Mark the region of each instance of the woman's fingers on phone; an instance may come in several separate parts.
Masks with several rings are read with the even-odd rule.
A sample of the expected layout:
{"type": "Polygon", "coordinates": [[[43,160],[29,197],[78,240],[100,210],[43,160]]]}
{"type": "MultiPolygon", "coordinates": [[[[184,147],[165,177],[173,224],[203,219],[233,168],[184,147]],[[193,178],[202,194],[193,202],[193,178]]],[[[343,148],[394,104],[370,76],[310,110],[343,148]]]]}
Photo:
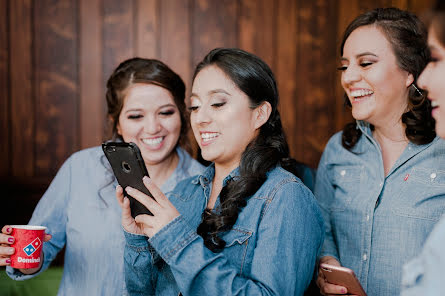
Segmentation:
{"type": "Polygon", "coordinates": [[[116,193],[116,198],[118,202],[122,209],[123,207],[123,198],[124,200],[123,188],[119,185],[117,185],[116,188],[115,195],[116,193]]]}
{"type": "Polygon", "coordinates": [[[164,194],[154,182],[147,176],[146,175],[143,179],[143,183],[153,196],[154,199],[162,206],[164,205],[166,201],[169,202],[167,198],[164,194]]]}
{"type": "Polygon", "coordinates": [[[145,194],[134,188],[130,187],[126,187],[125,189],[127,193],[144,205],[149,211],[155,215],[159,212],[160,206],[153,198],[149,197],[145,194]]]}
{"type": "Polygon", "coordinates": [[[345,294],[347,293],[347,289],[345,287],[328,283],[329,282],[325,282],[324,286],[323,284],[322,292],[326,295],[340,295],[345,294]]]}

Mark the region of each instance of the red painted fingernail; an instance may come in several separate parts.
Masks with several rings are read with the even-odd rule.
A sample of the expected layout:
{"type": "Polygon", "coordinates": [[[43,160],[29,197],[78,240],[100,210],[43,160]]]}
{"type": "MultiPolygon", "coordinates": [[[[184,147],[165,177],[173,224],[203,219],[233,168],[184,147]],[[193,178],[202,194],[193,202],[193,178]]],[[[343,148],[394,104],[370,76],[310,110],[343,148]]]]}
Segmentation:
{"type": "Polygon", "coordinates": [[[6,259],[6,263],[11,263],[11,259],[6,259]]]}
{"type": "Polygon", "coordinates": [[[8,227],[6,230],[7,232],[11,232],[11,228],[8,227]]]}
{"type": "Polygon", "coordinates": [[[8,242],[13,243],[14,241],[14,239],[10,237],[9,239],[8,237],[8,242]]]}
{"type": "Polygon", "coordinates": [[[341,293],[345,294],[346,293],[346,289],[342,288],[341,291],[341,293]]]}

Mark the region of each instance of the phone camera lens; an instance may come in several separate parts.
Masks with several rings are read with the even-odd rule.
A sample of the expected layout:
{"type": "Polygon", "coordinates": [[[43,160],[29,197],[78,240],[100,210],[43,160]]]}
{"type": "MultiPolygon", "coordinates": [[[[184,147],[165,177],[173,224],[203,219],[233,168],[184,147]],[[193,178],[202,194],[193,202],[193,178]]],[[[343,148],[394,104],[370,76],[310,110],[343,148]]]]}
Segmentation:
{"type": "Polygon", "coordinates": [[[116,151],[114,147],[110,146],[109,146],[105,149],[107,149],[107,152],[111,153],[116,151]]]}

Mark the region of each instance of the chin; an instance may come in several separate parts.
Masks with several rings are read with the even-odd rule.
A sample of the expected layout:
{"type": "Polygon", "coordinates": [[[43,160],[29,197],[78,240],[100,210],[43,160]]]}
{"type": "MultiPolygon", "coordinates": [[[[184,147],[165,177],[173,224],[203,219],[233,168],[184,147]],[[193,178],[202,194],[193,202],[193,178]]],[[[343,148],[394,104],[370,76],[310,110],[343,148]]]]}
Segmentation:
{"type": "Polygon", "coordinates": [[[445,121],[440,121],[436,120],[436,134],[440,137],[444,139],[445,139],[445,121]]]}

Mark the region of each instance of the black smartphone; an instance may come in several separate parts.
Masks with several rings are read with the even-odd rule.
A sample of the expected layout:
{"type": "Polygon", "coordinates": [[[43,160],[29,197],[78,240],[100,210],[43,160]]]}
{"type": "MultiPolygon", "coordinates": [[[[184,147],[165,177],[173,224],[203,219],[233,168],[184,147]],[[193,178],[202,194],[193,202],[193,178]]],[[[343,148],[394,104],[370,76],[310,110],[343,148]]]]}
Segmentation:
{"type": "Polygon", "coordinates": [[[142,192],[151,197],[153,196],[144,185],[142,179],[145,176],[149,176],[143,158],[137,145],[131,142],[130,143],[122,142],[106,142],[102,144],[102,148],[113,170],[115,176],[119,184],[123,187],[125,196],[129,198],[132,218],[138,215],[143,214],[153,215],[145,206],[129,195],[124,189],[128,186],[137,189],[142,192]]]}

